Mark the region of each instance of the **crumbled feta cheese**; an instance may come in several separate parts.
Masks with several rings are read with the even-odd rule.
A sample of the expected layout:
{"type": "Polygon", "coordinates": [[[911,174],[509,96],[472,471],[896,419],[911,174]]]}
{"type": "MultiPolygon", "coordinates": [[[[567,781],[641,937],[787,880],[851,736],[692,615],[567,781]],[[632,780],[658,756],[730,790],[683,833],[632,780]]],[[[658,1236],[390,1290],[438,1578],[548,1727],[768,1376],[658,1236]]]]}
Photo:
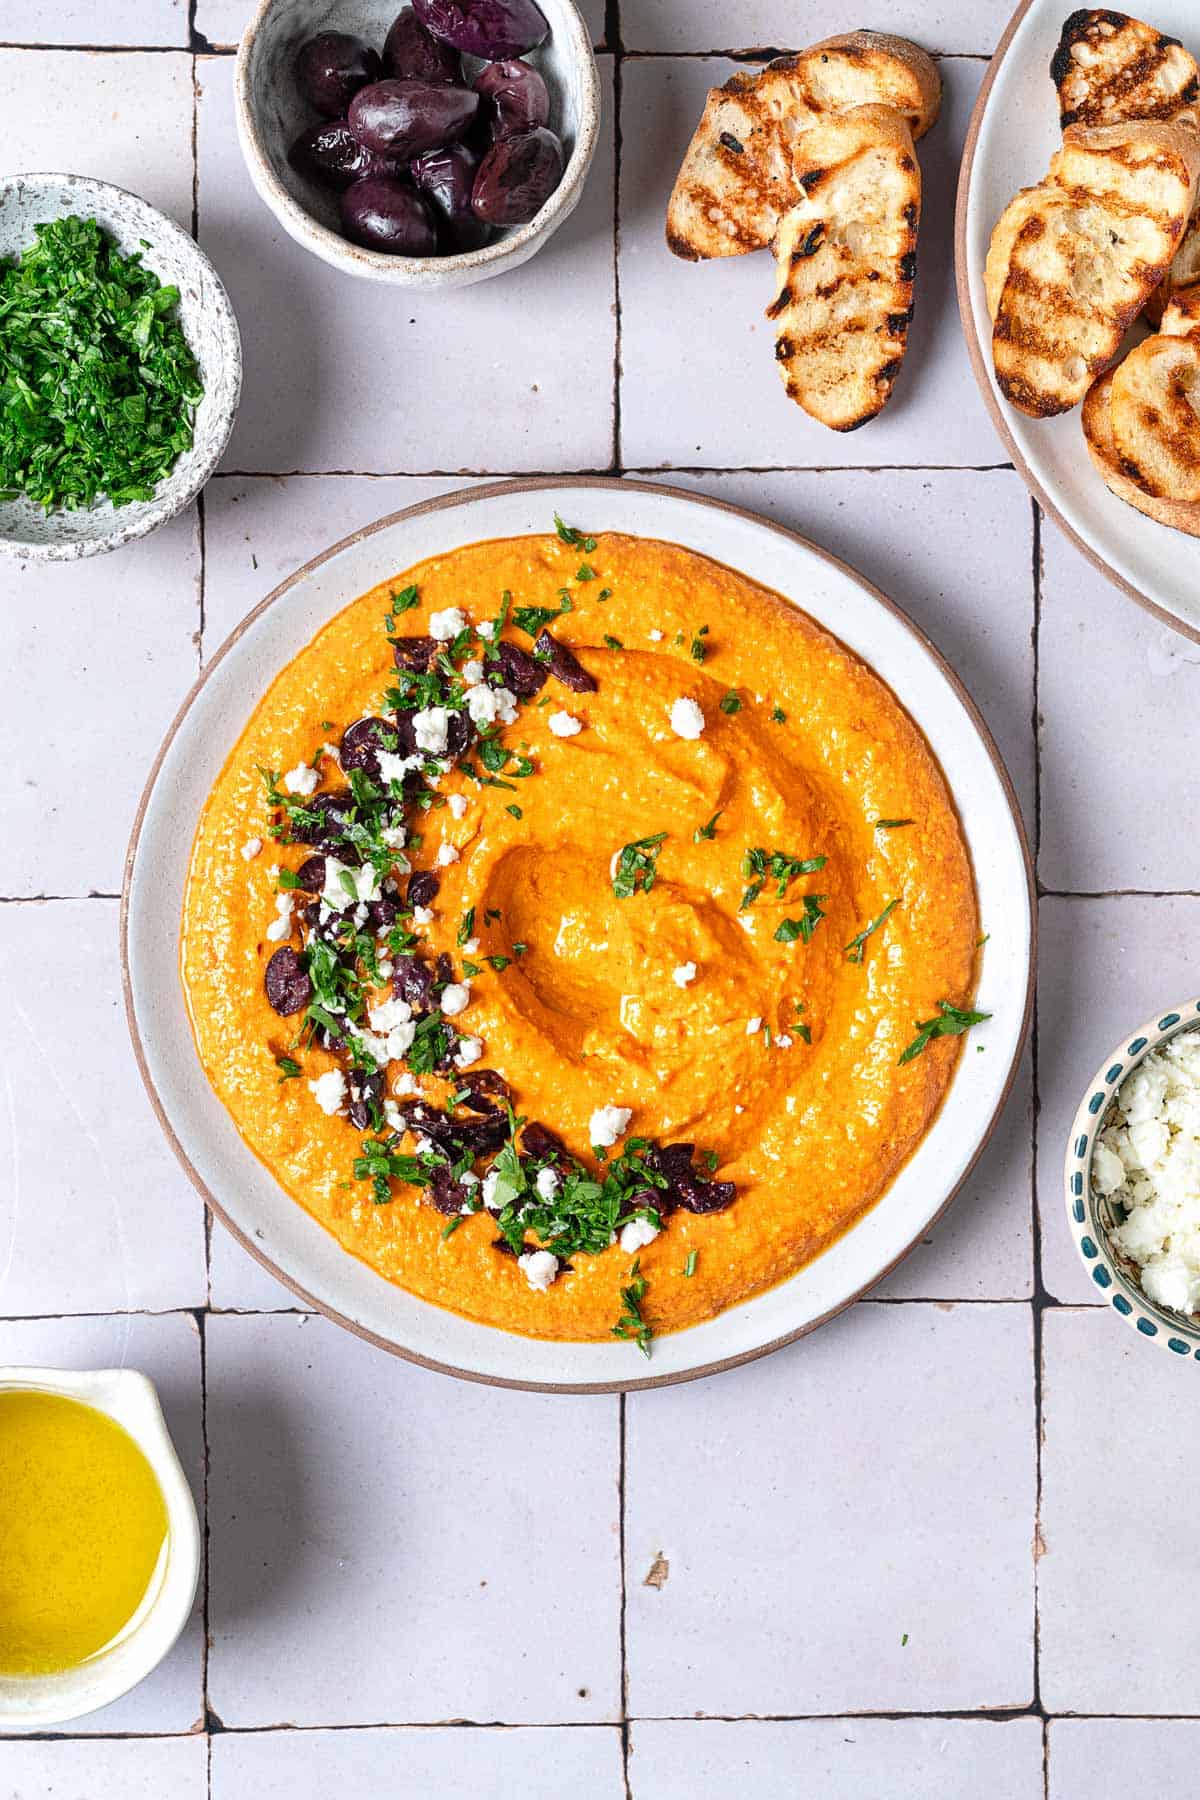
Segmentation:
{"type": "Polygon", "coordinates": [[[389,1097],[383,1100],[383,1111],[385,1122],[392,1131],[401,1132],[406,1128],[404,1119],[399,1107],[395,1100],[389,1097]]]}
{"type": "Polygon", "coordinates": [[[583,722],[563,709],[550,715],[547,722],[550,730],[554,735],[560,738],[568,738],[578,734],[583,728],[583,722]]]}
{"type": "Polygon", "coordinates": [[[467,710],[474,723],[481,728],[497,721],[503,724],[513,723],[517,716],[516,698],[510,690],[503,686],[481,685],[468,688],[466,695],[467,710]]]}
{"type": "Polygon", "coordinates": [[[480,946],[480,940],[476,937],[472,937],[467,939],[462,943],[461,948],[466,956],[473,956],[478,953],[480,946]]]}
{"type": "Polygon", "coordinates": [[[339,747],[327,742],[319,746],[318,757],[329,758],[340,767],[341,759],[339,747]]]}
{"type": "Polygon", "coordinates": [[[460,1174],[458,1178],[459,1185],[465,1188],[470,1189],[480,1186],[480,1177],[472,1171],[468,1170],[460,1174]]]}
{"type": "Polygon", "coordinates": [[[549,1251],[539,1250],[525,1253],[517,1258],[518,1265],[522,1270],[530,1287],[541,1292],[547,1291],[556,1277],[559,1265],[557,1257],[549,1251]]]}
{"type": "Polygon", "coordinates": [[[392,1085],[394,1093],[401,1096],[410,1096],[419,1093],[419,1084],[414,1076],[410,1071],[404,1070],[393,1079],[392,1085]]]}
{"type": "MultiPolygon", "coordinates": [[[[355,1043],[368,1053],[378,1064],[383,1065],[395,1059],[389,1055],[389,1038],[358,1026],[349,1034],[355,1043]]],[[[397,1027],[397,1031],[415,1033],[415,1027],[402,1027],[397,1027]]]]}
{"type": "Polygon", "coordinates": [[[697,964],[693,961],[689,961],[675,967],[672,973],[672,978],[676,985],[682,989],[687,987],[695,978],[697,973],[697,964]]]}
{"type": "Polygon", "coordinates": [[[755,1035],[761,1028],[763,1021],[759,1015],[748,1019],[745,1029],[747,1035],[755,1035]]]}
{"type": "Polygon", "coordinates": [[[697,702],[689,697],[681,696],[673,702],[670,709],[670,722],[672,730],[681,738],[692,740],[698,739],[705,728],[705,721],[703,713],[697,702]]]}
{"type": "Polygon", "coordinates": [[[429,621],[429,635],[439,642],[447,642],[453,639],[467,627],[468,621],[462,609],[457,606],[431,613],[429,621]]]}
{"type": "Polygon", "coordinates": [[[553,1200],[560,1185],[560,1176],[554,1168],[544,1168],[538,1172],[535,1183],[538,1194],[544,1200],[548,1202],[553,1200]]]}
{"type": "Polygon", "coordinates": [[[311,796],[318,786],[319,778],[317,771],[305,763],[299,763],[283,777],[283,786],[288,793],[305,797],[311,796]]]}
{"type": "Polygon", "coordinates": [[[259,855],[263,847],[262,840],[253,836],[242,845],[240,854],[247,863],[259,855]]]}
{"type": "Polygon", "coordinates": [[[1114,1244],[1140,1265],[1142,1286],[1149,1299],[1186,1315],[1200,1312],[1200,1029],[1182,1032],[1150,1052],[1121,1085],[1095,1147],[1091,1175],[1095,1190],[1125,1207],[1125,1220],[1111,1232],[1114,1244]]]}
{"type": "Polygon", "coordinates": [[[477,632],[480,637],[490,640],[495,636],[497,629],[497,624],[493,621],[486,621],[480,623],[477,628],[477,632]]]}
{"type": "Polygon", "coordinates": [[[382,841],[387,847],[396,850],[403,849],[407,841],[407,832],[404,824],[395,824],[383,828],[380,833],[382,841]]]}
{"type": "Polygon", "coordinates": [[[485,672],[483,662],[477,659],[470,659],[462,665],[461,674],[464,684],[468,687],[476,686],[483,681],[485,672]]]}
{"type": "Polygon", "coordinates": [[[412,714],[412,722],[416,745],[419,750],[438,756],[447,748],[448,709],[436,705],[412,714]]]}
{"type": "Polygon", "coordinates": [[[659,642],[663,641],[665,633],[660,629],[654,628],[648,632],[649,639],[654,642],[659,642]]]}
{"type": "Polygon", "coordinates": [[[483,1206],[489,1210],[499,1210],[496,1205],[496,1192],[500,1179],[499,1172],[490,1169],[484,1176],[481,1187],[481,1195],[483,1206]]]}
{"type": "Polygon", "coordinates": [[[317,1078],[308,1082],[308,1086],[321,1110],[327,1115],[332,1116],[342,1111],[346,1096],[346,1079],[342,1070],[336,1068],[327,1071],[317,1078]]]}
{"type": "Polygon", "coordinates": [[[775,1043],[779,1048],[786,1049],[792,1047],[793,1039],[788,1034],[776,1035],[775,1043]]]}
{"type": "Polygon", "coordinates": [[[398,997],[392,997],[369,1009],[368,1016],[372,1030],[386,1035],[398,1026],[409,1022],[413,1016],[410,1004],[398,997]]]}
{"type": "Polygon", "coordinates": [[[377,962],[377,972],[379,977],[382,981],[386,981],[390,979],[393,973],[393,963],[384,957],[377,962]]]}
{"type": "Polygon", "coordinates": [[[589,1124],[589,1141],[594,1147],[605,1148],[611,1147],[625,1131],[632,1116],[632,1109],[609,1104],[593,1111],[589,1124]]]}
{"type": "Polygon", "coordinates": [[[427,925],[433,921],[434,915],[432,907],[417,905],[413,911],[413,919],[416,924],[427,925]]]}
{"type": "Polygon", "coordinates": [[[460,852],[455,846],[444,841],[438,848],[436,859],[437,864],[442,867],[450,866],[460,860],[460,852]]]}
{"type": "Polygon", "coordinates": [[[352,907],[378,899],[380,891],[380,876],[370,863],[355,870],[329,854],[325,856],[325,880],[320,899],[333,911],[343,912],[352,907]],[[349,877],[344,882],[342,876],[349,877]]]}
{"type": "Polygon", "coordinates": [[[385,784],[402,783],[407,773],[414,768],[422,768],[424,759],[421,755],[403,756],[395,752],[379,749],[375,753],[381,781],[385,784]]]}
{"type": "Polygon", "coordinates": [[[450,983],[442,991],[440,1005],[442,1013],[448,1017],[455,1017],[465,1011],[470,1002],[470,985],[465,983],[450,983]]]}
{"type": "Polygon", "coordinates": [[[265,934],[269,941],[280,942],[290,935],[292,927],[292,915],[295,902],[292,892],[284,892],[277,895],[275,902],[277,916],[268,927],[265,934]]]}
{"type": "Polygon", "coordinates": [[[452,817],[456,820],[461,820],[467,812],[469,803],[467,797],[463,794],[453,794],[448,797],[447,804],[452,817]]]}
{"type": "Polygon", "coordinates": [[[635,1219],[626,1224],[620,1232],[620,1247],[625,1254],[633,1254],[649,1244],[659,1235],[658,1228],[647,1220],[635,1219]]]}
{"type": "Polygon", "coordinates": [[[454,1057],[455,1065],[460,1069],[466,1069],[472,1066],[482,1058],[484,1046],[482,1040],[476,1037],[463,1036],[460,1040],[454,1057]]]}

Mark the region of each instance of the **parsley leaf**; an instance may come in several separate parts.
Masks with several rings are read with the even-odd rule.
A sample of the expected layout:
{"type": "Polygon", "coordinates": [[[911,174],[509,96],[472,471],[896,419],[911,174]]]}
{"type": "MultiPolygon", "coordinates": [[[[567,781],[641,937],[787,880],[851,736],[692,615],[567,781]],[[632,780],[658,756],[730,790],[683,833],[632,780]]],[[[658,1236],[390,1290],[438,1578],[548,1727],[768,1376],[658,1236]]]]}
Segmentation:
{"type": "Polygon", "coordinates": [[[862,930],[844,947],[849,961],[856,964],[862,964],[864,957],[865,945],[870,936],[881,927],[899,903],[899,899],[893,899],[885,907],[881,913],[862,930]]]}
{"type": "Polygon", "coordinates": [[[556,512],[554,518],[555,530],[560,541],[571,547],[577,548],[588,554],[594,553],[597,547],[597,540],[580,532],[577,528],[566,525],[556,512]]]}
{"type": "Polygon", "coordinates": [[[621,1288],[620,1293],[624,1311],[612,1329],[612,1334],[626,1341],[635,1341],[644,1355],[649,1358],[651,1354],[652,1329],[643,1318],[641,1304],[648,1290],[648,1281],[639,1273],[640,1259],[636,1259],[631,1267],[629,1284],[621,1288]]]}
{"type": "Polygon", "coordinates": [[[718,809],[705,825],[696,828],[692,840],[697,843],[703,840],[712,840],[715,836],[715,829],[718,821],[722,814],[724,809],[718,809]]]}
{"type": "Polygon", "coordinates": [[[820,903],[829,897],[822,895],[808,895],[803,898],[804,913],[798,918],[784,918],[773,935],[776,941],[787,944],[793,943],[799,939],[808,944],[821,920],[826,916],[820,903]]]}
{"type": "Polygon", "coordinates": [[[892,819],[877,819],[874,824],[874,830],[884,830],[889,831],[911,825],[915,822],[910,818],[896,818],[892,819]]]}
{"type": "Polygon", "coordinates": [[[969,1028],[990,1018],[990,1014],[960,1009],[945,1001],[938,1001],[938,1017],[925,1021],[916,1021],[917,1035],[900,1056],[898,1064],[903,1065],[923,1053],[933,1039],[945,1036],[958,1036],[966,1032],[969,1028]]]}
{"type": "Polygon", "coordinates": [[[668,834],[664,831],[624,845],[620,852],[612,882],[613,893],[618,899],[631,897],[639,891],[648,893],[654,885],[657,872],[657,858],[668,834]]]}

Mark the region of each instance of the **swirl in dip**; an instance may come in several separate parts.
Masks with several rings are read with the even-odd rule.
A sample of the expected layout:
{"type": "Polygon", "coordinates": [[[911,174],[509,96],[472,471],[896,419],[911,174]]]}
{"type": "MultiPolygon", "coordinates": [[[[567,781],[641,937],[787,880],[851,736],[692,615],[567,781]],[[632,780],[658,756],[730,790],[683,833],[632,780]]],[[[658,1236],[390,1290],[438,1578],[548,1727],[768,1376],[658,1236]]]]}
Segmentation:
{"type": "Polygon", "coordinates": [[[919,730],[872,670],[790,603],[726,568],[668,542],[559,533],[476,544],[427,561],[344,608],[273,683],[236,744],[198,825],[184,910],[181,965],[199,1056],[241,1134],[287,1191],[355,1255],[408,1291],[476,1320],[544,1338],[638,1340],[696,1323],[794,1273],[876,1203],[929,1126],[955,1070],[975,977],[978,925],[970,861],[944,777],[919,730]]]}

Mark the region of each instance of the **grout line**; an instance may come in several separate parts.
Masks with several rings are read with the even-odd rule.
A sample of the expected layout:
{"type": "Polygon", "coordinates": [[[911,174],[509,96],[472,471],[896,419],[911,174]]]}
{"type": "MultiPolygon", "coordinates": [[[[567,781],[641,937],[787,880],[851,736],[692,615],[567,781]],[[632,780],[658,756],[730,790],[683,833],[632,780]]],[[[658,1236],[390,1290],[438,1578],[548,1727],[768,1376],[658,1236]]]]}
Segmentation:
{"type": "Polygon", "coordinates": [[[51,894],[0,896],[0,905],[36,905],[56,902],[73,903],[89,900],[120,900],[121,896],[120,892],[111,892],[91,889],[88,893],[71,895],[51,894]]]}
{"type": "MultiPolygon", "coordinates": [[[[1034,1008],[1030,1034],[1032,1131],[1031,1136],[1031,1245],[1033,1264],[1033,1292],[1031,1303],[1035,1453],[1035,1485],[1032,1554],[1033,1598],[1032,1637],[1033,1667],[1033,1706],[1043,1719],[1043,1778],[1044,1800],[1048,1800],[1048,1768],[1046,1750],[1046,1717],[1041,1695],[1040,1630],[1040,1569],[1043,1466],[1042,1459],[1043,1408],[1042,1367],[1043,1320],[1049,1301],[1043,1276],[1038,1159],[1041,1102],[1039,1022],[1035,972],[1034,1008]]],[[[1032,823],[1032,851],[1035,879],[1040,859],[1043,818],[1041,772],[1040,691],[1040,651],[1043,567],[1041,511],[1031,496],[1033,620],[1032,634],[1033,670],[1032,728],[1034,743],[1034,817],[1032,823]]]]}
{"type": "Polygon", "coordinates": [[[620,1693],[621,1723],[620,1728],[624,1800],[632,1800],[629,1769],[630,1728],[629,1717],[629,1690],[627,1624],[627,1565],[626,1514],[627,1432],[627,1393],[619,1394],[619,1447],[617,1493],[618,1503],[618,1533],[620,1573],[619,1614],[620,1693]]]}
{"type": "MultiPolygon", "coordinates": [[[[368,469],[349,468],[235,469],[221,468],[210,481],[351,478],[373,480],[429,479],[476,479],[494,481],[551,479],[565,481],[596,476],[611,476],[615,470],[611,463],[604,467],[579,468],[574,470],[548,469],[501,470],[484,468],[368,469]]],[[[978,473],[1013,472],[1013,464],[1005,462],[981,465],[937,464],[914,464],[716,465],[675,463],[656,465],[619,465],[619,472],[638,476],[667,478],[677,473],[710,476],[734,474],[850,474],[966,472],[978,473]]]]}
{"type": "Polygon", "coordinates": [[[194,1315],[199,1333],[201,1402],[200,1415],[202,1450],[201,1497],[202,1525],[201,1614],[202,1632],[201,1655],[201,1686],[202,1716],[208,1744],[207,1768],[208,1772],[208,1792],[211,1797],[211,1738],[208,1734],[210,1712],[208,1691],[210,1648],[211,1558],[210,1483],[211,1459],[208,1426],[207,1365],[208,1356],[207,1333],[208,1316],[206,1308],[197,1308],[194,1315]]]}
{"type": "Polygon", "coordinates": [[[622,440],[623,318],[620,271],[623,126],[622,122],[624,53],[621,31],[619,0],[606,0],[605,37],[611,44],[614,53],[613,74],[613,237],[612,260],[614,291],[613,415],[612,424],[612,473],[619,475],[622,471],[622,440]]]}
{"type": "MultiPolygon", "coordinates": [[[[659,50],[630,48],[621,52],[630,59],[640,61],[692,61],[714,59],[723,59],[752,64],[767,63],[779,58],[798,54],[805,46],[792,49],[776,46],[720,48],[692,50],[672,49],[659,50]]],[[[928,52],[934,61],[964,61],[988,63],[992,60],[992,52],[957,52],[932,50],[928,52]]]]}

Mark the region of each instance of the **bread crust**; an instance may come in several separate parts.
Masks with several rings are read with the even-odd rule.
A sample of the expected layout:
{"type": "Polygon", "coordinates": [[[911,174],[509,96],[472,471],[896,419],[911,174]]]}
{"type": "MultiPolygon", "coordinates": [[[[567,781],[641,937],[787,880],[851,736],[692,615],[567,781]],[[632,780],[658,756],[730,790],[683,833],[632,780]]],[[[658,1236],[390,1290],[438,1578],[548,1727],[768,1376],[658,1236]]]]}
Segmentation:
{"type": "Polygon", "coordinates": [[[1073,12],[1067,19],[1049,68],[1059,99],[1061,127],[1105,125],[1146,118],[1200,125],[1200,69],[1180,41],[1133,17],[1112,9],[1082,9],[1073,12]]]}
{"type": "Polygon", "coordinates": [[[1115,430],[1112,406],[1113,385],[1119,370],[1108,370],[1093,384],[1085,399],[1082,412],[1082,424],[1086,445],[1094,465],[1111,492],[1132,507],[1158,523],[1200,538],[1200,504],[1152,493],[1146,490],[1142,468],[1123,455],[1115,430]]]}

